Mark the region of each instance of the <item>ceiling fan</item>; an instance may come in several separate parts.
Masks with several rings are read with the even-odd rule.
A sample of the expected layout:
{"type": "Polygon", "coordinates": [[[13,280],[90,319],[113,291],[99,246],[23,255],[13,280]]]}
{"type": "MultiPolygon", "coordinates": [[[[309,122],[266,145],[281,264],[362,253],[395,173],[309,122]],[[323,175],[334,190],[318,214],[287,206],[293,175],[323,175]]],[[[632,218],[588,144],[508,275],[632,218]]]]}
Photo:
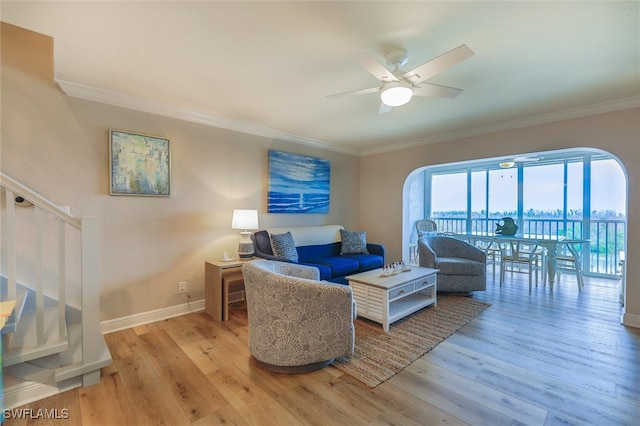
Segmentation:
{"type": "Polygon", "coordinates": [[[358,95],[377,92],[381,92],[381,104],[379,113],[386,113],[394,107],[403,105],[409,102],[413,96],[425,96],[449,98],[456,98],[463,90],[424,82],[428,79],[461,62],[474,54],[470,48],[463,44],[407,72],[400,71],[400,67],[406,64],[408,57],[408,52],[403,49],[395,49],[389,52],[385,56],[387,64],[395,68],[391,71],[367,54],[363,52],[358,58],[360,64],[383,84],[375,87],[339,93],[327,96],[331,98],[349,95],[358,95]]]}
{"type": "Polygon", "coordinates": [[[520,156],[512,159],[510,159],[504,160],[499,163],[500,168],[509,168],[513,167],[518,163],[536,162],[542,160],[543,158],[544,157],[536,156],[520,156]]]}

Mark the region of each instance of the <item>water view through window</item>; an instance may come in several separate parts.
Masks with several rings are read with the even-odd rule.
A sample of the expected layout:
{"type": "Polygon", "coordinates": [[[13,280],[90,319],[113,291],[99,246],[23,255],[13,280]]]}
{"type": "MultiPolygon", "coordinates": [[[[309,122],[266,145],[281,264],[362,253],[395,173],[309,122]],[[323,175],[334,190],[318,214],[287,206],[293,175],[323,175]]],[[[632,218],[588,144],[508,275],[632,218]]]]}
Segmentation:
{"type": "Polygon", "coordinates": [[[626,229],[626,180],[624,172],[616,160],[603,154],[568,153],[565,158],[517,163],[512,168],[501,168],[496,164],[461,166],[427,169],[423,175],[425,191],[424,202],[424,217],[435,219],[441,232],[494,232],[496,223],[508,216],[515,219],[523,233],[560,236],[570,239],[589,239],[589,254],[585,270],[593,274],[616,275],[620,253],[623,249],[626,229]]]}

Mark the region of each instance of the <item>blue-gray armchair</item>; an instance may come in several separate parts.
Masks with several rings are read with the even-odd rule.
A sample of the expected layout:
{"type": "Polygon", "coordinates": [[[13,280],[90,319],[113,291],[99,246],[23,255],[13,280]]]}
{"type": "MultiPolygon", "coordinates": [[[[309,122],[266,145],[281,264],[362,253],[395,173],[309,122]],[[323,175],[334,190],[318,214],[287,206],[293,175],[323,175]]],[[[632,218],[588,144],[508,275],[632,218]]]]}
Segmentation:
{"type": "Polygon", "coordinates": [[[438,269],[437,280],[437,292],[446,292],[467,293],[473,291],[482,291],[486,289],[486,253],[470,244],[452,237],[434,236],[424,236],[418,240],[419,266],[438,269]]]}

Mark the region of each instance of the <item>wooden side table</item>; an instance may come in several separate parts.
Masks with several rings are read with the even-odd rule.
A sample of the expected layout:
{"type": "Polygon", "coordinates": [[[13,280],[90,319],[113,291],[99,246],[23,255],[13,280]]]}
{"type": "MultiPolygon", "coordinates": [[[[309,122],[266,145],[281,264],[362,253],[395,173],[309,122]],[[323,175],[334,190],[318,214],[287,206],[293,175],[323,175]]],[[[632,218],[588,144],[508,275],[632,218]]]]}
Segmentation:
{"type": "Polygon", "coordinates": [[[240,272],[244,262],[249,260],[238,260],[234,261],[219,261],[205,262],[205,311],[217,321],[224,321],[228,320],[228,306],[224,302],[225,298],[223,292],[223,273],[235,270],[240,272]]]}

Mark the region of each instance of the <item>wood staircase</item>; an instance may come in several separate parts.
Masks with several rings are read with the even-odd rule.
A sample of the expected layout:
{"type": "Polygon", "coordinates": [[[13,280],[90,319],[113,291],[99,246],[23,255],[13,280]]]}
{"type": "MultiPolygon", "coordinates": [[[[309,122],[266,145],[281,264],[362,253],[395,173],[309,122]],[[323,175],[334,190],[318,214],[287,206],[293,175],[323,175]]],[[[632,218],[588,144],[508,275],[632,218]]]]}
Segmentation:
{"type": "Polygon", "coordinates": [[[1,225],[0,266],[0,301],[15,301],[15,306],[2,329],[2,367],[4,371],[4,408],[13,408],[75,387],[92,385],[100,382],[100,369],[111,364],[111,356],[99,327],[98,227],[96,218],[76,218],[35,192],[0,172],[0,221],[1,225]],[[28,205],[25,209],[15,204],[28,205]],[[16,198],[24,201],[17,203],[16,198]]]}

